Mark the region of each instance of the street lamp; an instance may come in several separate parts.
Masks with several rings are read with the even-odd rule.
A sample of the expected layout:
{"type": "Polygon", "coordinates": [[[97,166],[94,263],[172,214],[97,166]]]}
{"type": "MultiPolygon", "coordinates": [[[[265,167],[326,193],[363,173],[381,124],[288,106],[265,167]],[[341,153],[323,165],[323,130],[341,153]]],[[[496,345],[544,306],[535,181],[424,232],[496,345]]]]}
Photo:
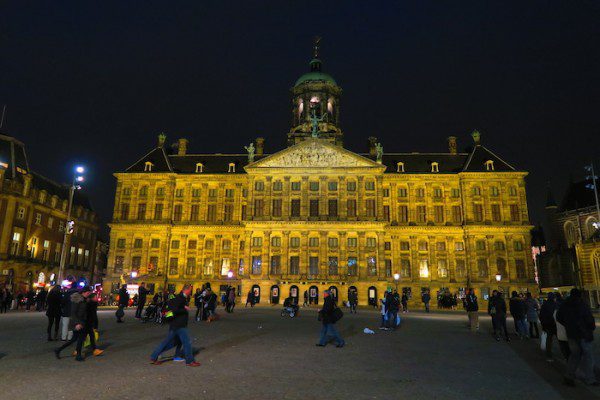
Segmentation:
{"type": "Polygon", "coordinates": [[[227,276],[230,280],[233,276],[233,273],[230,269],[230,271],[228,271],[227,276]]]}
{"type": "Polygon", "coordinates": [[[498,274],[495,275],[495,278],[497,282],[500,282],[502,278],[502,275],[498,273],[498,274]]]}
{"type": "Polygon", "coordinates": [[[131,278],[136,278],[138,275],[137,271],[132,271],[131,274],[131,278]]]}
{"type": "Polygon", "coordinates": [[[76,166],[74,169],[75,174],[74,174],[72,182],[69,188],[69,194],[67,214],[62,247],[57,281],[62,283],[66,260],[69,235],[72,233],[73,221],[71,221],[71,216],[73,205],[74,191],[81,189],[81,184],[85,179],[83,175],[86,169],[82,166],[76,166]]]}
{"type": "Polygon", "coordinates": [[[398,273],[394,273],[393,277],[395,281],[396,289],[397,292],[398,290],[398,282],[400,278],[400,275],[398,273]]]}

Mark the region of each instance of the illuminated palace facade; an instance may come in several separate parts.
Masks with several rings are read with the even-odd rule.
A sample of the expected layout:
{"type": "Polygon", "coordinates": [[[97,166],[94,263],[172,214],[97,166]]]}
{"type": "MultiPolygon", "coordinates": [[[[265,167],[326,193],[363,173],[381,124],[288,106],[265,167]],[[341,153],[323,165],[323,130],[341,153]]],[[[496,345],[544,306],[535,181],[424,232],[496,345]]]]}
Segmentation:
{"type": "Polygon", "coordinates": [[[308,72],[299,78],[291,91],[292,124],[287,147],[271,154],[264,153],[264,139],[258,138],[241,154],[189,154],[187,139],[179,139],[172,153],[161,135],[156,146],[123,172],[118,172],[107,277],[114,289],[136,271],[138,281],[149,283],[152,290],[180,289],[185,282],[197,287],[208,282],[217,291],[230,284],[242,295],[253,289],[262,303],[281,302],[289,295],[302,299],[305,290],[317,301],[322,301],[322,292],[330,288],[340,300],[346,300],[349,290],[357,290],[360,305],[371,303],[388,288],[408,291],[416,303],[422,290],[429,289],[433,298],[438,291],[459,292],[470,285],[482,299],[493,289],[533,291],[537,288],[530,250],[530,232],[525,185],[526,172],[517,170],[482,145],[479,133],[473,132],[473,143],[468,152],[457,152],[456,138],[449,137],[447,153],[386,153],[375,138],[370,138],[369,153],[357,154],[343,147],[343,134],[338,124],[341,89],[331,76],[321,71],[321,62],[315,53],[308,72]]]}

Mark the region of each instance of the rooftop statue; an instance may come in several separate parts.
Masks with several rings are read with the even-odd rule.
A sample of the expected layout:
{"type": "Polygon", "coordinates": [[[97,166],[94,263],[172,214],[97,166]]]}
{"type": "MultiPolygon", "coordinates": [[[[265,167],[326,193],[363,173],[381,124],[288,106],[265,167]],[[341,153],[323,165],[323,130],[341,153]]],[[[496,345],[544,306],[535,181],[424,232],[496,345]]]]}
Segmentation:
{"type": "Polygon", "coordinates": [[[250,163],[254,162],[255,150],[254,143],[250,143],[250,145],[248,146],[244,146],[244,147],[248,153],[248,159],[249,163],[250,163]]]}

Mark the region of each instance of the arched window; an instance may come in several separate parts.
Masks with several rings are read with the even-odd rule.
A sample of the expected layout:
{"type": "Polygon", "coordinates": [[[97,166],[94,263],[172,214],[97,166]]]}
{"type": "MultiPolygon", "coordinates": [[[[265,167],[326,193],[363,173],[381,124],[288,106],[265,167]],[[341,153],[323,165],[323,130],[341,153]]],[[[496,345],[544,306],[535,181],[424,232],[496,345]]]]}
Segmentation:
{"type": "Polygon", "coordinates": [[[196,166],[195,172],[198,173],[202,173],[203,171],[203,164],[201,163],[197,163],[196,166]]]}
{"type": "Polygon", "coordinates": [[[398,162],[397,165],[397,171],[398,173],[405,172],[404,167],[404,163],[402,162],[398,162]]]}
{"type": "Polygon", "coordinates": [[[144,165],[144,172],[151,172],[154,165],[152,162],[148,161],[146,161],[144,165]]]}
{"type": "Polygon", "coordinates": [[[585,223],[586,233],[588,239],[592,237],[596,232],[600,226],[598,223],[597,219],[593,217],[588,217],[585,223]]]}
{"type": "Polygon", "coordinates": [[[487,160],[484,164],[487,171],[494,171],[494,162],[491,160],[487,160]]]}
{"type": "Polygon", "coordinates": [[[431,165],[431,172],[439,172],[439,163],[437,162],[432,162],[431,165]]]}
{"type": "Polygon", "coordinates": [[[564,226],[564,229],[565,239],[568,247],[572,247],[576,242],[577,241],[577,237],[575,228],[574,224],[570,221],[567,221],[564,226]]]}

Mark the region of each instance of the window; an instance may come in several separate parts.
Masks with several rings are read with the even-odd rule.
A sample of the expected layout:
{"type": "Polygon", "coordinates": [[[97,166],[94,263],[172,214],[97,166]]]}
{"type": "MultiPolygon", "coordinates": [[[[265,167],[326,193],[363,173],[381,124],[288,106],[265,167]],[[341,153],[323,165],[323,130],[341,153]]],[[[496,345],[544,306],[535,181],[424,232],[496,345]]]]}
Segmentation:
{"type": "Polygon", "coordinates": [[[333,199],[329,199],[331,200],[328,200],[328,213],[329,217],[337,217],[338,215],[338,209],[337,204],[338,206],[337,200],[333,199]]]}
{"type": "Polygon", "coordinates": [[[256,274],[261,274],[262,260],[261,256],[253,256],[252,259],[252,274],[258,275],[256,274]]]}
{"type": "Polygon", "coordinates": [[[35,218],[35,224],[37,225],[41,225],[42,220],[42,216],[41,213],[36,213],[35,218]]]}
{"type": "Polygon", "coordinates": [[[353,237],[348,237],[347,240],[347,246],[351,248],[353,248],[357,247],[357,238],[353,237]]]}
{"type": "Polygon", "coordinates": [[[297,181],[293,181],[295,182],[291,182],[291,190],[294,191],[299,191],[301,188],[301,182],[297,181]]]}
{"type": "Polygon", "coordinates": [[[273,255],[271,257],[270,274],[277,275],[281,274],[281,256],[279,255],[273,255]]]}
{"type": "Polygon", "coordinates": [[[498,187],[494,186],[493,186],[491,187],[490,188],[490,195],[494,197],[500,196],[499,195],[499,191],[498,187]]]}
{"type": "Polygon", "coordinates": [[[148,193],[148,186],[141,186],[139,190],[139,196],[142,197],[146,197],[148,193]]]}
{"type": "Polygon", "coordinates": [[[154,219],[157,220],[162,220],[163,206],[163,204],[161,203],[157,203],[155,206],[154,215],[154,219]]]}
{"type": "Polygon", "coordinates": [[[12,255],[18,255],[20,245],[21,237],[21,233],[17,232],[14,232],[13,235],[12,245],[11,252],[12,255]]]}
{"type": "Polygon", "coordinates": [[[491,160],[487,160],[484,164],[487,171],[494,171],[494,162],[491,160]]]}
{"type": "Polygon", "coordinates": [[[509,189],[509,195],[512,196],[517,196],[517,191],[516,187],[512,186],[510,186],[509,189]]]}
{"type": "Polygon", "coordinates": [[[289,273],[292,275],[299,275],[300,271],[300,260],[299,256],[291,256],[290,258],[290,262],[289,266],[290,270],[289,273]]]}
{"type": "Polygon", "coordinates": [[[271,245],[274,247],[280,247],[281,245],[281,237],[277,236],[271,238],[271,245]]]}
{"type": "Polygon", "coordinates": [[[180,245],[180,241],[178,240],[172,240],[171,244],[171,248],[174,249],[179,249],[180,245]]]}
{"type": "Polygon", "coordinates": [[[122,256],[117,256],[115,257],[114,268],[114,273],[117,274],[121,274],[123,271],[124,257],[122,256]]]}
{"type": "Polygon", "coordinates": [[[124,187],[122,191],[123,196],[130,196],[131,194],[131,188],[129,187],[124,187]]]}
{"type": "Polygon", "coordinates": [[[224,221],[227,222],[231,222],[233,219],[233,214],[234,206],[230,204],[226,204],[224,207],[224,221]]]}
{"type": "Polygon", "coordinates": [[[436,242],[436,250],[439,251],[445,251],[446,249],[446,243],[444,242],[436,242]]]}
{"type": "Polygon", "coordinates": [[[205,242],[205,249],[208,250],[212,250],[214,246],[214,241],[211,239],[207,239],[205,242]]]}
{"type": "Polygon", "coordinates": [[[440,205],[436,205],[435,207],[434,205],[434,221],[437,223],[443,223],[444,221],[444,207],[440,205]]]}
{"type": "Polygon", "coordinates": [[[503,278],[507,278],[506,261],[502,258],[497,258],[496,261],[497,270],[498,274],[502,275],[503,278]]]}
{"type": "Polygon", "coordinates": [[[196,264],[196,259],[192,257],[188,257],[190,258],[187,258],[185,274],[188,275],[193,275],[195,274],[196,264]]]}
{"type": "Polygon", "coordinates": [[[404,163],[402,162],[398,162],[397,165],[397,172],[400,173],[405,172],[404,167],[404,163]]]}
{"type": "Polygon", "coordinates": [[[474,204],[473,207],[474,220],[477,222],[482,222],[483,220],[483,208],[481,204],[474,204]]]}
{"type": "Polygon", "coordinates": [[[376,257],[372,256],[368,256],[370,257],[367,257],[367,273],[369,276],[373,276],[377,275],[376,261],[376,257]]]}
{"type": "Polygon", "coordinates": [[[318,275],[319,271],[319,261],[318,257],[311,256],[310,258],[309,256],[309,275],[318,275]]]}
{"type": "Polygon", "coordinates": [[[199,198],[201,195],[201,190],[198,188],[192,188],[192,192],[191,190],[192,196],[194,198],[199,198]]]}
{"type": "Polygon", "coordinates": [[[347,202],[347,216],[350,217],[356,217],[356,200],[354,199],[348,199],[347,202]]]}
{"type": "Polygon", "coordinates": [[[204,263],[204,274],[208,276],[212,275],[214,270],[213,258],[205,258],[204,263]]]}
{"type": "Polygon", "coordinates": [[[290,247],[294,248],[298,248],[300,245],[300,238],[298,237],[291,237],[290,240],[290,247]]]}
{"type": "Polygon", "coordinates": [[[428,260],[424,259],[419,261],[419,274],[420,278],[428,278],[429,276],[429,271],[428,260]]]}
{"type": "Polygon", "coordinates": [[[366,247],[371,248],[377,247],[376,246],[376,238],[371,237],[367,237],[369,238],[366,238],[366,247]]]}
{"type": "Polygon", "coordinates": [[[160,246],[160,239],[153,238],[152,240],[151,238],[151,248],[159,248],[160,246]]]}
{"type": "Polygon", "coordinates": [[[452,188],[451,191],[451,197],[456,198],[458,198],[460,195],[460,190],[457,188],[452,188]]]}
{"type": "Polygon", "coordinates": [[[179,188],[175,189],[175,197],[180,198],[182,198],[184,195],[184,189],[182,188],[179,188]]]}
{"type": "Polygon", "coordinates": [[[158,265],[159,260],[157,256],[153,256],[149,257],[148,271],[152,272],[157,271],[158,265]]]}
{"type": "Polygon", "coordinates": [[[47,223],[47,227],[50,229],[54,228],[53,227],[54,218],[52,217],[48,217],[47,223]]]}
{"type": "Polygon", "coordinates": [[[139,256],[133,256],[132,259],[132,267],[134,270],[138,270],[140,268],[141,264],[141,257],[139,256]]]}
{"type": "Polygon", "coordinates": [[[213,198],[217,197],[217,189],[213,188],[210,188],[208,191],[208,196],[209,198],[213,198]]]}
{"type": "Polygon", "coordinates": [[[254,185],[254,189],[257,191],[263,191],[264,189],[264,182],[262,181],[256,181],[254,185]]]}
{"type": "Polygon", "coordinates": [[[491,205],[492,221],[497,222],[501,221],[501,214],[500,205],[498,204],[493,204],[491,205]]]}
{"type": "Polygon", "coordinates": [[[300,203],[300,199],[292,199],[291,202],[291,216],[294,217],[300,217],[300,210],[301,212],[300,203]]]}
{"type": "Polygon", "coordinates": [[[385,276],[387,277],[391,277],[392,275],[392,263],[390,259],[385,259],[384,262],[385,272],[385,276]]]}
{"type": "Polygon", "coordinates": [[[318,247],[319,245],[319,238],[317,237],[312,237],[310,238],[309,239],[309,247],[318,247]]]}
{"type": "Polygon", "coordinates": [[[383,206],[383,216],[386,221],[390,221],[390,207],[388,205],[384,205],[386,206],[383,206]]]}
{"type": "Polygon", "coordinates": [[[520,241],[514,241],[514,250],[517,251],[522,251],[523,249],[523,243],[520,241]]]}
{"type": "Polygon", "coordinates": [[[439,259],[437,263],[438,264],[437,269],[438,277],[441,278],[446,278],[448,277],[448,273],[447,264],[446,260],[442,259],[439,259]]]}
{"type": "Polygon", "coordinates": [[[401,259],[400,263],[401,265],[400,273],[401,277],[406,278],[410,277],[410,260],[408,259],[401,259]]]}
{"type": "Polygon", "coordinates": [[[144,172],[151,172],[154,165],[154,164],[149,161],[146,161],[144,165],[144,172]]]}
{"type": "Polygon", "coordinates": [[[228,166],[228,172],[230,173],[234,173],[235,171],[235,163],[229,163],[228,166]]]}
{"type": "Polygon", "coordinates": [[[331,248],[337,248],[338,246],[338,238],[333,237],[329,237],[331,238],[328,238],[328,247],[331,248]]]}
{"type": "Polygon", "coordinates": [[[175,221],[181,221],[182,219],[182,205],[180,204],[178,204],[174,206],[173,219],[175,221]]]}
{"type": "Polygon", "coordinates": [[[275,217],[281,217],[282,215],[282,200],[280,199],[274,199],[272,202],[272,216],[275,217]]]}
{"type": "Polygon", "coordinates": [[[477,240],[476,243],[476,250],[485,250],[486,248],[486,242],[483,240],[477,240]]]}
{"type": "Polygon", "coordinates": [[[264,203],[263,199],[255,199],[254,202],[254,217],[262,217],[264,214],[264,203]]]}
{"type": "Polygon", "coordinates": [[[525,279],[527,278],[527,274],[524,260],[518,259],[519,260],[515,260],[515,264],[517,277],[519,279],[525,279]]]}
{"type": "Polygon", "coordinates": [[[328,260],[328,271],[329,275],[338,275],[339,271],[338,270],[338,258],[336,257],[329,257],[328,260]]]}
{"type": "Polygon", "coordinates": [[[222,244],[222,250],[226,251],[231,250],[231,240],[227,239],[223,239],[222,244]]]}
{"type": "Polygon", "coordinates": [[[421,251],[427,251],[428,249],[428,242],[422,240],[418,242],[418,250],[421,251]]]}
{"type": "Polygon", "coordinates": [[[233,198],[235,193],[235,190],[233,189],[226,189],[225,192],[225,197],[228,198],[233,198]]]}
{"type": "Polygon", "coordinates": [[[484,278],[488,277],[489,274],[488,267],[487,259],[478,259],[477,262],[478,271],[478,275],[480,278],[484,278]]]}
{"type": "Polygon", "coordinates": [[[202,173],[203,171],[203,164],[201,163],[197,163],[196,165],[195,172],[198,173],[202,173]]]}
{"type": "Polygon", "coordinates": [[[398,207],[398,221],[404,223],[408,222],[408,206],[402,205],[398,207]]]}
{"type": "Polygon", "coordinates": [[[141,238],[137,238],[135,239],[134,240],[134,248],[138,249],[142,248],[143,242],[141,238]]]}
{"type": "Polygon", "coordinates": [[[310,191],[318,191],[319,189],[319,182],[315,181],[311,181],[309,184],[309,187],[310,191]]]}
{"type": "Polygon", "coordinates": [[[422,205],[418,205],[420,206],[417,206],[417,222],[422,223],[426,222],[426,206],[422,205]]]}
{"type": "Polygon", "coordinates": [[[319,215],[319,200],[315,199],[311,199],[309,203],[309,216],[312,217],[318,217],[319,215]]]}
{"type": "Polygon", "coordinates": [[[417,188],[415,191],[415,196],[419,198],[423,198],[425,195],[425,189],[423,188],[417,188]]]}
{"type": "Polygon", "coordinates": [[[407,241],[401,241],[400,244],[400,250],[403,251],[409,251],[410,249],[410,243],[407,241]]]}
{"type": "Polygon", "coordinates": [[[145,220],[146,210],[146,205],[145,203],[141,203],[139,204],[138,205],[138,209],[137,220],[141,221],[145,220]]]}
{"type": "Polygon", "coordinates": [[[330,181],[329,183],[328,181],[328,190],[331,191],[337,191],[338,187],[338,183],[334,181],[330,181]]]}
{"type": "Polygon", "coordinates": [[[274,181],[272,187],[273,191],[282,191],[283,185],[281,181],[274,181]]]}
{"type": "Polygon", "coordinates": [[[511,221],[516,222],[520,220],[519,207],[517,204],[511,204],[510,207],[510,211],[511,221]]]}
{"type": "Polygon", "coordinates": [[[472,188],[472,194],[475,196],[479,196],[481,195],[481,191],[480,187],[476,186],[472,188]]]}
{"type": "Polygon", "coordinates": [[[460,241],[456,241],[458,242],[455,242],[455,251],[464,251],[464,242],[460,241]]]}
{"type": "Polygon", "coordinates": [[[348,270],[348,275],[353,276],[354,276],[358,275],[357,260],[357,258],[355,257],[349,257],[347,262],[348,270]]]}
{"type": "Polygon", "coordinates": [[[376,190],[375,189],[375,182],[373,181],[366,181],[365,184],[365,190],[370,191],[376,190]]]}
{"type": "Polygon", "coordinates": [[[252,247],[261,247],[262,245],[262,237],[256,236],[252,238],[252,247]]]}
{"type": "Polygon", "coordinates": [[[496,241],[494,244],[495,251],[496,250],[505,250],[505,247],[504,242],[500,241],[496,241]]]}
{"type": "Polygon", "coordinates": [[[384,190],[383,188],[383,197],[388,197],[390,196],[390,192],[389,188],[385,188],[384,190]]]}
{"type": "Polygon", "coordinates": [[[398,191],[398,197],[402,198],[406,198],[408,193],[408,190],[405,188],[399,188],[398,191]]]}
{"type": "Polygon", "coordinates": [[[384,244],[384,250],[388,251],[391,250],[391,242],[387,241],[385,241],[384,244]]]}
{"type": "Polygon", "coordinates": [[[461,259],[457,259],[456,261],[455,274],[457,278],[462,278],[466,276],[466,267],[465,260],[461,259]]]}
{"type": "Polygon", "coordinates": [[[245,249],[245,241],[243,240],[242,239],[239,243],[239,250],[242,251],[245,249]]]}
{"type": "Polygon", "coordinates": [[[439,200],[440,199],[443,197],[443,192],[441,188],[434,188],[433,191],[433,197],[439,200]]]}
{"type": "Polygon", "coordinates": [[[172,275],[176,275],[178,272],[178,258],[176,257],[171,257],[169,261],[169,274],[172,275]]]}
{"type": "Polygon", "coordinates": [[[348,192],[352,192],[356,191],[356,181],[348,181],[347,184],[347,190],[348,192]]]}
{"type": "Polygon", "coordinates": [[[164,196],[164,187],[158,187],[156,190],[156,196],[158,197],[160,197],[164,196]]]}
{"type": "Polygon", "coordinates": [[[375,204],[375,200],[373,199],[369,199],[365,201],[366,209],[366,216],[369,217],[375,217],[376,215],[375,204]]]}
{"type": "Polygon", "coordinates": [[[121,206],[121,212],[120,219],[122,220],[126,220],[128,219],[129,211],[129,204],[127,203],[122,203],[121,206]]]}
{"type": "Polygon", "coordinates": [[[455,205],[456,206],[452,206],[452,216],[453,222],[457,223],[461,223],[462,221],[462,213],[461,206],[455,205]]]}

